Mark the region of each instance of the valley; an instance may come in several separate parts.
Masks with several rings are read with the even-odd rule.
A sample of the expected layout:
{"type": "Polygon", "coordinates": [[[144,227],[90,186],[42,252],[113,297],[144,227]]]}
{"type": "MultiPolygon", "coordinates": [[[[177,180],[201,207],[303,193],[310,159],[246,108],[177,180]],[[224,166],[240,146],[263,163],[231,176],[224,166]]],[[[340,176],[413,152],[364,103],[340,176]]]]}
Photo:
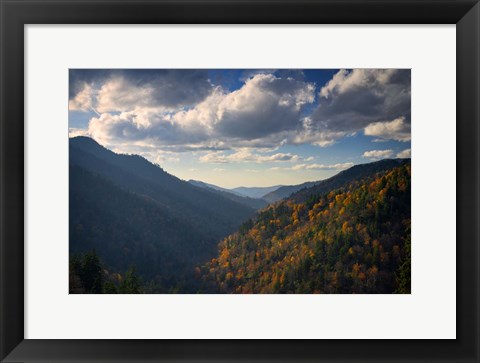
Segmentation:
{"type": "Polygon", "coordinates": [[[354,166],[327,179],[295,185],[280,185],[264,188],[241,187],[228,189],[196,180],[183,181],[138,155],[115,154],[88,137],[70,138],[70,234],[70,293],[409,293],[410,286],[410,159],[387,159],[354,166]]]}

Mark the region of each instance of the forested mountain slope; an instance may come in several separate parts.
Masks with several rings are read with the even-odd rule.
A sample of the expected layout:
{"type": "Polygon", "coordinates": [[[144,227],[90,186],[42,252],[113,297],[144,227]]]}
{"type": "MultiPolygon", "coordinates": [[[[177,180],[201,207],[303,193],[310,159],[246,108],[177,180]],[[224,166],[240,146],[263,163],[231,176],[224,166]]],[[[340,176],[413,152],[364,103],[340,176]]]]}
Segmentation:
{"type": "MultiPolygon", "coordinates": [[[[264,209],[255,219],[244,224],[238,232],[224,239],[219,245],[218,256],[198,269],[205,290],[212,292],[240,293],[410,293],[410,180],[411,170],[409,160],[382,163],[373,163],[362,172],[363,177],[337,189],[326,190],[315,187],[303,190],[290,199],[279,202],[264,209]],[[378,165],[389,164],[388,170],[377,172],[378,165]]],[[[350,172],[340,173],[348,179],[350,172]]]]}
{"type": "Polygon", "coordinates": [[[287,198],[301,198],[303,189],[307,195],[312,193],[312,190],[308,189],[315,186],[315,193],[321,193],[330,190],[334,188],[338,188],[345,184],[357,179],[362,178],[376,172],[384,171],[389,169],[404,162],[410,162],[410,159],[386,159],[375,162],[356,165],[333,176],[327,179],[319,181],[306,182],[298,185],[283,186],[263,196],[264,199],[271,203],[287,198]],[[297,195],[293,196],[294,192],[297,195]]]}
{"type": "Polygon", "coordinates": [[[163,287],[185,288],[183,281],[193,281],[194,266],[214,256],[219,239],[235,231],[238,226],[254,214],[254,209],[211,191],[194,186],[171,175],[139,156],[114,154],[87,137],[70,138],[70,254],[77,254],[95,249],[102,261],[115,272],[123,273],[130,265],[134,265],[145,281],[153,281],[163,287]]]}
{"type": "Polygon", "coordinates": [[[92,139],[84,137],[70,138],[70,164],[79,166],[110,181],[122,189],[150,198],[167,209],[174,216],[189,221],[188,227],[201,232],[210,234],[212,238],[220,238],[233,231],[246,219],[253,214],[254,209],[233,201],[218,194],[203,188],[196,187],[187,182],[167,173],[157,165],[152,164],[141,156],[117,154],[101,146],[92,139]],[[226,209],[230,213],[223,213],[226,209]]]}
{"type": "Polygon", "coordinates": [[[160,205],[150,198],[125,191],[104,178],[75,165],[70,165],[70,254],[74,255],[94,250],[101,258],[107,269],[122,274],[133,264],[145,281],[154,280],[156,285],[163,288],[183,285],[184,280],[192,280],[193,267],[195,263],[200,263],[212,255],[214,243],[210,236],[185,227],[188,222],[172,216],[167,208],[160,205]]]}

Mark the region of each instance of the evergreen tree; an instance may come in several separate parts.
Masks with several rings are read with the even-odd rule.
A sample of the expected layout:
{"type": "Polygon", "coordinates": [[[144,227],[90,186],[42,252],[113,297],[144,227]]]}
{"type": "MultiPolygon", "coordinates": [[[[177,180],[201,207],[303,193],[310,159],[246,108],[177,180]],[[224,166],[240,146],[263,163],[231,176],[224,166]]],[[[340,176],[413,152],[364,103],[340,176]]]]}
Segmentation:
{"type": "Polygon", "coordinates": [[[87,293],[95,294],[99,294],[103,292],[103,279],[104,281],[103,271],[100,260],[95,251],[96,250],[91,251],[86,253],[83,257],[81,264],[80,278],[85,289],[87,293]]]}
{"type": "Polygon", "coordinates": [[[141,293],[141,281],[136,272],[136,268],[132,265],[127,271],[123,280],[120,285],[119,289],[119,293],[122,294],[137,294],[141,293]]]}

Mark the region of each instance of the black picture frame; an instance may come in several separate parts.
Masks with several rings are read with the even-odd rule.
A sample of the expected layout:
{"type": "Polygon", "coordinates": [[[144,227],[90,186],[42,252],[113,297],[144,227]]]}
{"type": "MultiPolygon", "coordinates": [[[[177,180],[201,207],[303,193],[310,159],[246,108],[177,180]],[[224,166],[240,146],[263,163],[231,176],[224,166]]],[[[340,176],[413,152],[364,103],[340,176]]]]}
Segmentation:
{"type": "Polygon", "coordinates": [[[480,362],[479,326],[479,206],[480,44],[480,5],[478,0],[407,0],[403,1],[373,0],[298,0],[224,0],[140,0],[100,0],[96,1],[84,0],[0,0],[1,28],[1,64],[0,133],[1,141],[0,174],[0,249],[1,262],[0,321],[0,358],[2,362],[154,362],[221,362],[480,362]],[[456,24],[457,98],[456,140],[457,220],[457,339],[453,340],[30,340],[24,339],[24,159],[24,28],[25,24],[154,24],[158,23],[215,24],[219,23],[268,24],[456,24]]]}

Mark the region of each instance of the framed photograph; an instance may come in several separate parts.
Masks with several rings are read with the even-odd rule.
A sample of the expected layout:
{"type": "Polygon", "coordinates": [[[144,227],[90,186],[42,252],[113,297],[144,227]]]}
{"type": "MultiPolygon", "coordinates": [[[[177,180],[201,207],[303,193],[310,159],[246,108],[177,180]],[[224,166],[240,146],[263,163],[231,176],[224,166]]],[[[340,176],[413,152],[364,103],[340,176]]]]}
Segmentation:
{"type": "Polygon", "coordinates": [[[480,6],[478,1],[267,1],[75,1],[1,1],[1,231],[0,358],[2,362],[186,361],[479,362],[479,238],[480,6]]]}

